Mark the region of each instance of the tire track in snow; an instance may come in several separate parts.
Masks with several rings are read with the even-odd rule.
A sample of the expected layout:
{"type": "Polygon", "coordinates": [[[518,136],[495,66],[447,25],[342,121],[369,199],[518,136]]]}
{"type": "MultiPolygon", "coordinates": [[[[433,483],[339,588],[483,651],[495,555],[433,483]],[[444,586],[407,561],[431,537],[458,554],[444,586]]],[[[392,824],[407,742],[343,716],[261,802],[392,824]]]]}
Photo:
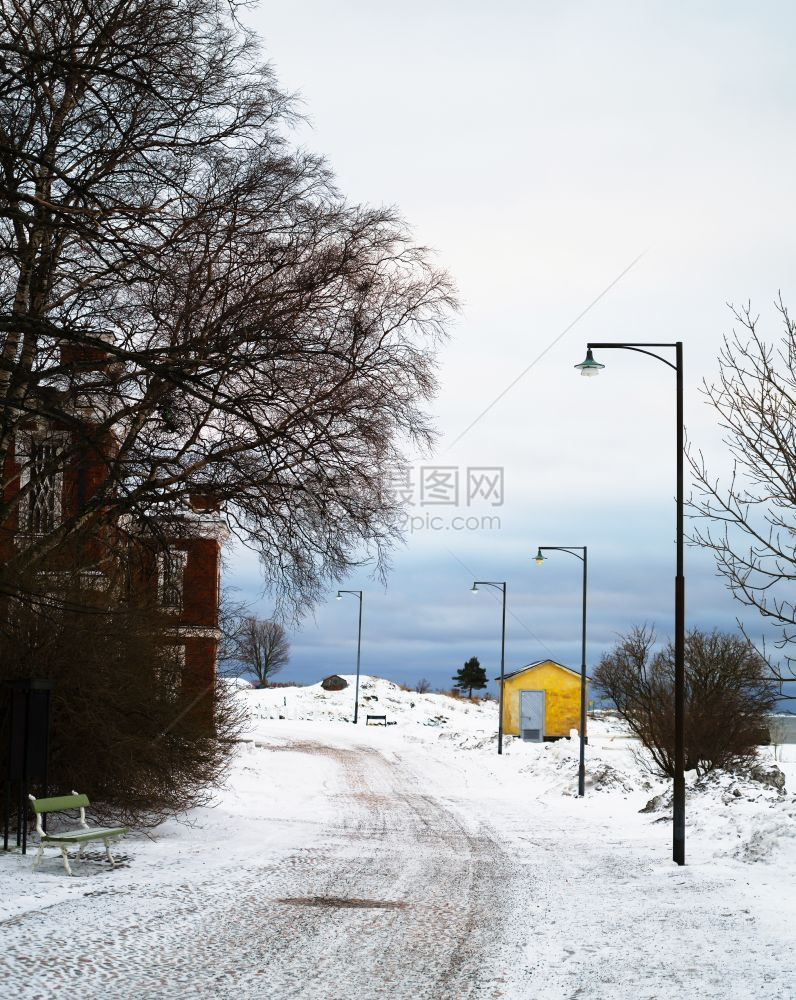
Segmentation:
{"type": "Polygon", "coordinates": [[[92,899],[80,898],[58,907],[57,920],[41,913],[24,915],[0,960],[0,968],[17,979],[16,996],[35,998],[76,991],[87,999],[194,997],[342,1000],[352,997],[427,1000],[501,997],[499,958],[503,900],[509,896],[498,883],[515,874],[489,828],[469,823],[432,795],[422,793],[420,777],[400,762],[391,762],[377,750],[328,748],[308,743],[287,745],[285,749],[332,758],[339,768],[342,789],[331,798],[337,803],[336,820],[322,829],[316,846],[295,851],[276,864],[255,865],[247,871],[213,866],[206,878],[181,886],[157,884],[92,899]],[[339,897],[404,902],[406,909],[362,909],[280,903],[292,899],[339,897]]]}

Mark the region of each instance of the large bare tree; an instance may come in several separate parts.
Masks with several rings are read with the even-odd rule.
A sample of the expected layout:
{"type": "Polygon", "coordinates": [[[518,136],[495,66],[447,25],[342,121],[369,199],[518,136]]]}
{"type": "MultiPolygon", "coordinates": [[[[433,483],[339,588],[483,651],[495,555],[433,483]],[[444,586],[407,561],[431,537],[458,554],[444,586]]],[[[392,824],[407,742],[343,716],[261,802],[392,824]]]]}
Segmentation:
{"type": "Polygon", "coordinates": [[[234,659],[255,676],[259,685],[263,687],[267,686],[272,676],[281,670],[289,661],[289,644],[286,632],[282,624],[272,619],[263,620],[253,616],[246,616],[240,620],[234,645],[234,659]]]}
{"type": "Polygon", "coordinates": [[[47,525],[8,562],[6,582],[42,563],[65,542],[108,525],[162,525],[194,494],[210,494],[220,503],[237,535],[260,552],[268,583],[298,606],[314,600],[327,582],[367,555],[383,565],[401,523],[386,481],[405,448],[427,444],[432,433],[424,407],[435,389],[434,348],[454,301],[449,281],[392,211],[351,205],[339,194],[323,160],[290,147],[293,103],[278,86],[257,45],[221,1],[196,0],[0,0],[0,468],[6,469],[0,523],[70,460],[99,455],[105,466],[102,481],[56,524],[47,525]],[[20,455],[20,432],[45,421],[68,431],[55,449],[20,455]],[[21,490],[11,489],[20,470],[9,462],[15,448],[23,472],[21,490]]]}
{"type": "Polygon", "coordinates": [[[772,669],[781,682],[795,679],[796,605],[792,592],[796,578],[796,325],[780,297],[777,306],[784,329],[778,346],[770,344],[758,330],[759,320],[749,307],[733,311],[738,327],[724,341],[719,361],[719,379],[702,387],[706,400],[716,411],[733,464],[729,475],[723,478],[710,471],[701,451],[688,450],[696,491],[691,503],[691,514],[695,519],[693,541],[710,550],[733,596],[743,605],[756,611],[776,632],[774,647],[781,651],[781,658],[769,657],[772,669]]]}

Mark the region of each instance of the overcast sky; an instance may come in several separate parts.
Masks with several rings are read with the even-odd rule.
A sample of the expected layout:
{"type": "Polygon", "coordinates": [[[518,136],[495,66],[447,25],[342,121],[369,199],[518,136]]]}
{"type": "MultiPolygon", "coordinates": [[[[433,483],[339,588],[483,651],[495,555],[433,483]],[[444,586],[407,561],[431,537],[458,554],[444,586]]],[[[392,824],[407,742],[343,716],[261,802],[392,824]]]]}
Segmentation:
{"type": "MultiPolygon", "coordinates": [[[[500,608],[487,594],[468,595],[473,577],[508,581],[507,670],[549,655],[575,667],[579,663],[580,563],[561,553],[539,568],[530,560],[538,545],[589,545],[589,664],[634,622],[651,621],[665,637],[672,629],[674,557],[674,374],[661,363],[622,351],[601,356],[607,367],[599,378],[583,380],[571,366],[583,359],[586,340],[684,341],[687,431],[719,472],[727,463],[713,417],[697,393],[700,380],[714,375],[722,336],[733,327],[727,303],[752,301],[771,340],[781,333],[772,303],[779,290],[796,309],[794,196],[796,81],[791,60],[796,11],[790,3],[548,3],[470,0],[408,0],[391,5],[362,0],[299,0],[289,4],[266,3],[247,15],[284,87],[300,94],[311,125],[297,139],[327,157],[350,200],[396,205],[457,281],[464,307],[441,358],[441,392],[434,406],[441,435],[437,452],[415,467],[409,495],[417,525],[397,557],[386,589],[362,571],[343,586],[365,590],[362,670],[411,683],[422,677],[441,687],[470,655],[477,655],[493,677],[499,663],[500,608]],[[467,500],[468,468],[503,469],[502,505],[494,507],[495,495],[467,500]],[[448,499],[455,472],[459,474],[459,505],[422,506],[421,500],[448,499]],[[426,471],[422,497],[419,465],[448,468],[444,480],[426,471]],[[527,373],[461,437],[462,433],[529,366],[527,373]],[[455,516],[475,519],[459,531],[455,516]]],[[[309,681],[355,666],[356,601],[329,602],[292,635],[293,659],[283,678],[309,681]]],[[[705,555],[686,553],[687,624],[731,628],[742,609],[733,603],[705,555]]],[[[271,611],[252,558],[233,552],[228,578],[264,617],[271,611]]]]}

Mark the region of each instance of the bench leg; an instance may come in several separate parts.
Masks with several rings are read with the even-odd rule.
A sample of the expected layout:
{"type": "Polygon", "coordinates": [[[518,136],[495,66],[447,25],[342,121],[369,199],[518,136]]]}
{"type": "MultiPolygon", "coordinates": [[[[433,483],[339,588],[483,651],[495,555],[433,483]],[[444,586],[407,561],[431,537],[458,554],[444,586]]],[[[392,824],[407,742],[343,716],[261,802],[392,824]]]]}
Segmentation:
{"type": "Polygon", "coordinates": [[[43,853],[45,844],[41,843],[38,845],[38,849],[33,862],[33,870],[35,871],[37,867],[41,860],[43,853]]]}
{"type": "Polygon", "coordinates": [[[82,862],[83,858],[83,852],[85,848],[86,844],[82,842],[79,847],[77,855],[75,860],[78,862],[82,862]]]}
{"type": "Polygon", "coordinates": [[[110,840],[104,839],[105,848],[106,856],[111,865],[114,866],[115,862],[110,849],[110,840]]]}
{"type": "Polygon", "coordinates": [[[68,853],[66,846],[60,847],[62,855],[65,869],[68,875],[72,876],[73,873],[69,864],[68,853]]]}

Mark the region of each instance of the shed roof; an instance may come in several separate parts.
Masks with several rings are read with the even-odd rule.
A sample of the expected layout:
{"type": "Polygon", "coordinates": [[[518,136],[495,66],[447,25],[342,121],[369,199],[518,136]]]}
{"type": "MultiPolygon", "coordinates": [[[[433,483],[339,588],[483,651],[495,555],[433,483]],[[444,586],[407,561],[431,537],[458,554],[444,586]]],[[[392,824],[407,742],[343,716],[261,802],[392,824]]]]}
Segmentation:
{"type": "Polygon", "coordinates": [[[333,691],[342,690],[348,687],[348,681],[343,677],[337,674],[332,674],[322,679],[320,683],[323,689],[333,691]]]}
{"type": "MultiPolygon", "coordinates": [[[[528,670],[535,668],[544,664],[550,664],[571,673],[580,678],[580,670],[576,670],[551,659],[547,658],[533,662],[513,671],[504,674],[504,680],[507,680],[528,670]]],[[[499,682],[501,677],[496,677],[495,680],[499,682]]],[[[587,681],[591,679],[587,674],[587,681]]]]}

